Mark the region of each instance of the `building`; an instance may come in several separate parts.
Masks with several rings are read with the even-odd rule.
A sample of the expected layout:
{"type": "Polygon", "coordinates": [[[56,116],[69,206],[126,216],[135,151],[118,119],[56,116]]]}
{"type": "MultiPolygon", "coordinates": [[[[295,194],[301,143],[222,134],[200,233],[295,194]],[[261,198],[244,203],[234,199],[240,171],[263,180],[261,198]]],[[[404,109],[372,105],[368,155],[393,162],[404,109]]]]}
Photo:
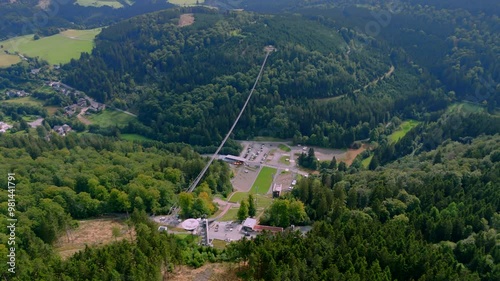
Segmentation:
{"type": "Polygon", "coordinates": [[[20,97],[25,97],[30,95],[30,94],[22,90],[9,90],[5,92],[6,95],[11,98],[20,97]]]}
{"type": "Polygon", "coordinates": [[[242,225],[242,229],[245,231],[253,231],[255,227],[257,224],[257,220],[249,217],[250,218],[245,219],[245,220],[242,225]]]}
{"type": "Polygon", "coordinates": [[[66,136],[67,133],[71,131],[72,131],[72,129],[69,125],[65,124],[61,126],[54,126],[53,130],[61,136],[66,136]]]}
{"type": "Polygon", "coordinates": [[[11,128],[12,128],[12,125],[6,124],[8,123],[0,122],[0,133],[4,133],[11,128]]]}
{"type": "Polygon", "coordinates": [[[246,160],[245,158],[231,155],[226,155],[223,159],[223,161],[229,162],[229,163],[237,165],[240,165],[246,162],[246,160]]]}
{"type": "Polygon", "coordinates": [[[276,198],[280,196],[281,194],[282,189],[282,185],[280,184],[275,184],[274,183],[272,192],[273,194],[273,198],[276,198]]]}

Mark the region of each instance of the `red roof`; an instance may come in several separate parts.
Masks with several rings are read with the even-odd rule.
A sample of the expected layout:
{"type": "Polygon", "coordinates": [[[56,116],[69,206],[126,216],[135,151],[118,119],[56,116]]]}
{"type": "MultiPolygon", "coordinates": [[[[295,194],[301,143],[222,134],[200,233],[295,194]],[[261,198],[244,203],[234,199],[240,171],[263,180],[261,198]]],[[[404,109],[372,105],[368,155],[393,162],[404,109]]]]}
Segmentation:
{"type": "Polygon", "coordinates": [[[283,230],[283,228],[281,227],[277,227],[261,225],[255,225],[253,229],[253,230],[258,231],[263,231],[265,230],[273,232],[282,232],[283,230]]]}

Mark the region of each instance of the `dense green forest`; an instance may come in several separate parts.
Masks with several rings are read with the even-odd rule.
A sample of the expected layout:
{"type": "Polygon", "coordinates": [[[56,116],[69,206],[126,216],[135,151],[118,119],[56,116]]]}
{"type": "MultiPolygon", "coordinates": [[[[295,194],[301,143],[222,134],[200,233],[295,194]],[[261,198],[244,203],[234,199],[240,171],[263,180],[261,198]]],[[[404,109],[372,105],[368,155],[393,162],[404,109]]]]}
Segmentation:
{"type": "Polygon", "coordinates": [[[268,222],[274,225],[286,226],[290,223],[300,224],[311,220],[316,221],[312,230],[304,237],[298,232],[288,232],[278,235],[261,236],[253,240],[237,242],[228,251],[235,261],[245,263],[245,274],[251,280],[461,280],[498,280],[500,276],[500,212],[500,135],[479,137],[466,144],[448,140],[435,150],[415,156],[402,158],[375,171],[354,171],[345,172],[335,169],[325,169],[319,176],[302,179],[289,197],[274,202],[270,209],[279,220],[268,217],[268,222]],[[290,206],[296,199],[304,204],[307,216],[299,218],[290,206]]]}
{"type": "MultiPolygon", "coordinates": [[[[89,134],[78,135],[73,133],[61,138],[58,134],[50,134],[50,140],[33,134],[3,135],[0,139],[0,170],[2,174],[14,173],[17,187],[15,198],[17,203],[15,211],[18,224],[16,240],[18,247],[18,280],[28,280],[26,276],[38,276],[34,280],[57,280],[46,276],[38,263],[48,255],[55,257],[50,247],[62,233],[76,226],[74,220],[94,217],[109,213],[128,213],[135,211],[160,214],[166,213],[177,200],[176,194],[182,191],[198,175],[206,161],[186,145],[146,142],[142,144],[120,141],[107,137],[89,134]]],[[[203,181],[194,194],[194,208],[206,213],[214,212],[211,196],[216,193],[227,194],[232,190],[229,180],[230,174],[227,164],[216,162],[210,168],[203,181]]],[[[5,189],[1,189],[2,227],[6,229],[9,192],[5,189]]],[[[7,235],[2,231],[0,253],[7,255],[7,235]]],[[[0,180],[1,186],[7,186],[7,176],[0,180]]],[[[2,264],[2,274],[7,272],[7,264],[2,264]]],[[[124,243],[123,247],[128,249],[135,246],[124,243]]],[[[47,268],[55,266],[51,263],[47,268]]]]}
{"type": "Polygon", "coordinates": [[[127,127],[126,132],[140,133],[155,139],[168,142],[173,141],[205,146],[218,144],[241,108],[264,55],[263,46],[272,44],[279,50],[272,54],[258,88],[234,133],[234,138],[243,139],[261,135],[282,138],[294,138],[303,143],[331,147],[348,147],[356,140],[367,139],[371,130],[381,123],[388,123],[393,113],[403,118],[423,118],[424,113],[443,109],[454,99],[439,86],[439,82],[408,63],[396,53],[374,41],[363,52],[350,52],[348,45],[337,30],[299,16],[265,16],[247,13],[216,14],[202,9],[195,9],[197,21],[191,26],[179,28],[177,22],[179,11],[164,11],[134,18],[108,28],[99,35],[93,52],[65,66],[65,81],[101,101],[110,102],[117,107],[138,111],[139,121],[127,127]]]}
{"type": "MultiPolygon", "coordinates": [[[[158,280],[169,277],[180,264],[198,268],[207,262],[230,262],[238,265],[238,275],[245,280],[500,280],[500,66],[499,1],[404,0],[399,2],[376,0],[277,0],[207,0],[205,4],[219,6],[220,11],[199,7],[180,8],[144,13],[170,6],[162,1],[142,1],[122,9],[80,7],[67,0],[44,25],[29,25],[34,13],[43,13],[33,0],[0,1],[0,38],[29,33],[51,34],[65,28],[85,28],[108,25],[96,39],[94,50],[52,72],[46,63],[35,58],[0,70],[0,90],[25,88],[46,105],[66,106],[78,100],[75,96],[44,92],[41,80],[59,79],[107,105],[135,112],[139,118],[121,127],[102,127],[84,124],[59,112],[51,116],[43,106],[0,101],[0,119],[15,126],[0,137],[0,185],[8,187],[8,173],[15,173],[17,275],[9,275],[6,262],[0,265],[1,275],[6,280],[158,280]],[[184,192],[208,161],[197,153],[214,152],[238,114],[252,86],[265,54],[264,45],[275,45],[256,91],[223,152],[237,154],[241,148],[234,140],[264,136],[290,140],[294,144],[338,148],[366,148],[350,165],[340,161],[318,161],[312,147],[298,157],[299,166],[318,171],[298,180],[292,191],[275,200],[259,219],[260,223],[285,228],[284,233],[261,235],[229,244],[224,250],[199,246],[193,236],[184,239],[159,231],[148,215],[166,214],[175,203],[182,207],[181,217],[199,217],[217,212],[214,196],[225,197],[232,192],[231,171],[226,163],[215,161],[193,194],[184,192]],[[128,216],[127,224],[135,229],[137,238],[85,249],[64,261],[53,247],[67,231],[78,227],[78,220],[98,218],[108,213],[128,216]],[[53,125],[69,124],[75,131],[63,137],[51,132],[53,125]],[[155,140],[132,141],[119,140],[122,133],[135,133],[155,140]],[[194,12],[195,24],[179,27],[179,16],[194,12]],[[399,138],[390,138],[407,121],[415,125],[399,138]],[[44,117],[42,125],[33,130],[26,121],[35,116],[44,117]],[[298,232],[293,226],[313,226],[308,233],[298,232]],[[46,71],[35,77],[30,69],[44,67],[46,71]],[[248,11],[231,11],[241,7],[248,11]]],[[[0,192],[1,223],[0,255],[7,256],[9,236],[9,190],[4,187],[0,192]]],[[[257,215],[252,197],[242,200],[238,218],[257,215]]]]}
{"type": "Polygon", "coordinates": [[[5,0],[0,0],[0,41],[6,38],[14,37],[29,34],[37,34],[40,36],[48,36],[58,33],[60,30],[69,28],[80,29],[88,29],[108,25],[130,17],[163,9],[169,8],[173,6],[165,1],[157,1],[143,0],[134,2],[132,5],[128,5],[127,1],[122,1],[127,4],[124,8],[118,9],[114,9],[108,6],[98,7],[83,7],[75,4],[76,0],[50,0],[47,6],[42,8],[39,0],[19,0],[15,1],[5,0]]]}
{"type": "MultiPolygon", "coordinates": [[[[281,234],[259,236],[253,240],[244,240],[232,244],[224,251],[196,246],[196,242],[160,233],[143,212],[158,212],[172,204],[175,194],[185,186],[202,161],[189,147],[178,145],[151,145],[117,141],[111,138],[92,135],[69,135],[65,138],[51,137],[50,143],[33,135],[1,137],[1,172],[15,172],[17,185],[17,210],[18,272],[13,280],[124,280],[131,277],[140,280],[156,280],[182,263],[196,267],[206,262],[240,262],[242,279],[255,280],[319,280],[329,279],[346,280],[499,280],[500,251],[499,247],[500,207],[500,135],[483,136],[462,142],[448,140],[433,150],[416,155],[403,157],[374,171],[365,170],[355,164],[347,169],[331,165],[318,175],[300,180],[292,193],[275,201],[262,220],[272,225],[306,224],[314,222],[312,230],[305,235],[288,230],[281,234]],[[131,212],[131,222],[138,235],[134,242],[124,241],[97,248],[88,248],[63,262],[50,246],[65,230],[76,226],[74,220],[111,212],[131,212]],[[45,147],[41,155],[33,158],[28,151],[45,147]]],[[[229,178],[223,164],[216,164],[196,194],[203,202],[204,193],[224,192],[215,183],[223,183],[229,178]]],[[[6,212],[7,190],[2,190],[2,209],[6,212]]],[[[2,234],[1,253],[6,254],[5,243],[8,235],[2,234]]]]}

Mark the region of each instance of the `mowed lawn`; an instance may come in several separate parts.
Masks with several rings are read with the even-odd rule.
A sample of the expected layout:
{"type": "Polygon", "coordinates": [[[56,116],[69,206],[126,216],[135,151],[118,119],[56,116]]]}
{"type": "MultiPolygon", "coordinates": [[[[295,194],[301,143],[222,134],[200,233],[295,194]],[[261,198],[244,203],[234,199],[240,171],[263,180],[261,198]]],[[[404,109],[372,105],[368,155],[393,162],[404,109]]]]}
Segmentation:
{"type": "Polygon", "coordinates": [[[235,192],[231,197],[229,200],[229,202],[236,203],[241,202],[243,200],[247,200],[249,192],[235,192]]]}
{"type": "Polygon", "coordinates": [[[269,190],[273,181],[273,178],[277,171],[275,168],[267,167],[263,167],[259,173],[259,174],[252,187],[251,192],[257,194],[266,194],[269,190]]]}
{"type": "Polygon", "coordinates": [[[95,7],[109,6],[115,8],[122,8],[123,6],[121,3],[116,0],[77,0],[75,4],[77,4],[81,6],[88,7],[90,6],[95,7]]]}
{"type": "Polygon", "coordinates": [[[0,48],[0,68],[3,67],[8,67],[17,63],[21,61],[20,57],[18,55],[14,55],[6,54],[0,48]]]}
{"type": "Polygon", "coordinates": [[[408,120],[410,121],[405,121],[401,124],[399,128],[388,137],[389,141],[394,143],[399,141],[402,138],[412,129],[417,126],[420,122],[413,120],[408,120]]]}
{"type": "Polygon", "coordinates": [[[106,109],[106,110],[100,113],[90,115],[88,118],[92,123],[98,125],[102,127],[111,127],[115,126],[122,127],[127,125],[131,121],[136,118],[129,115],[118,111],[106,109]]]}
{"type": "Polygon", "coordinates": [[[238,208],[234,207],[230,209],[218,220],[221,221],[233,221],[237,220],[237,216],[238,208]]]}
{"type": "Polygon", "coordinates": [[[18,52],[29,57],[39,57],[47,61],[51,64],[55,64],[68,63],[71,59],[75,59],[79,58],[82,52],[91,52],[94,45],[93,39],[101,32],[101,28],[89,30],[68,30],[52,36],[40,38],[39,40],[34,40],[33,35],[29,35],[12,38],[5,41],[0,42],[3,47],[0,51],[3,52],[6,50],[10,53],[18,52]]]}

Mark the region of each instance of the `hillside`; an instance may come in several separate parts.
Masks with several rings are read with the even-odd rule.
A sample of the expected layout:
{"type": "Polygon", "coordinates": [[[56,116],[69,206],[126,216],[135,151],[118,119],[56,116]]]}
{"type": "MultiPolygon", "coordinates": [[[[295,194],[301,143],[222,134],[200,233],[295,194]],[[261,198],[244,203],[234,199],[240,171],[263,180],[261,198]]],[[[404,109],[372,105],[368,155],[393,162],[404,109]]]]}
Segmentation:
{"type": "MultiPolygon", "coordinates": [[[[112,103],[118,107],[131,109],[138,112],[140,123],[132,124],[127,133],[138,133],[163,141],[177,141],[206,146],[218,144],[239,111],[264,56],[263,47],[270,44],[279,50],[272,54],[249,110],[245,112],[235,132],[235,138],[247,138],[260,135],[282,138],[296,138],[307,144],[334,147],[348,147],[355,140],[368,138],[370,130],[387,120],[387,112],[399,111],[403,117],[415,114],[412,103],[417,99],[419,113],[445,108],[447,97],[433,78],[422,75],[408,63],[392,56],[389,47],[372,42],[363,50],[353,52],[338,30],[299,16],[291,15],[266,16],[249,13],[218,14],[204,9],[189,9],[195,13],[195,24],[185,27],[177,26],[180,11],[172,10],[136,17],[106,29],[97,37],[96,47],[91,54],[65,66],[66,82],[84,91],[98,100],[112,103]],[[397,65],[395,72],[392,65],[397,65]]],[[[354,36],[352,40],[359,42],[364,38],[354,36]]]]}

